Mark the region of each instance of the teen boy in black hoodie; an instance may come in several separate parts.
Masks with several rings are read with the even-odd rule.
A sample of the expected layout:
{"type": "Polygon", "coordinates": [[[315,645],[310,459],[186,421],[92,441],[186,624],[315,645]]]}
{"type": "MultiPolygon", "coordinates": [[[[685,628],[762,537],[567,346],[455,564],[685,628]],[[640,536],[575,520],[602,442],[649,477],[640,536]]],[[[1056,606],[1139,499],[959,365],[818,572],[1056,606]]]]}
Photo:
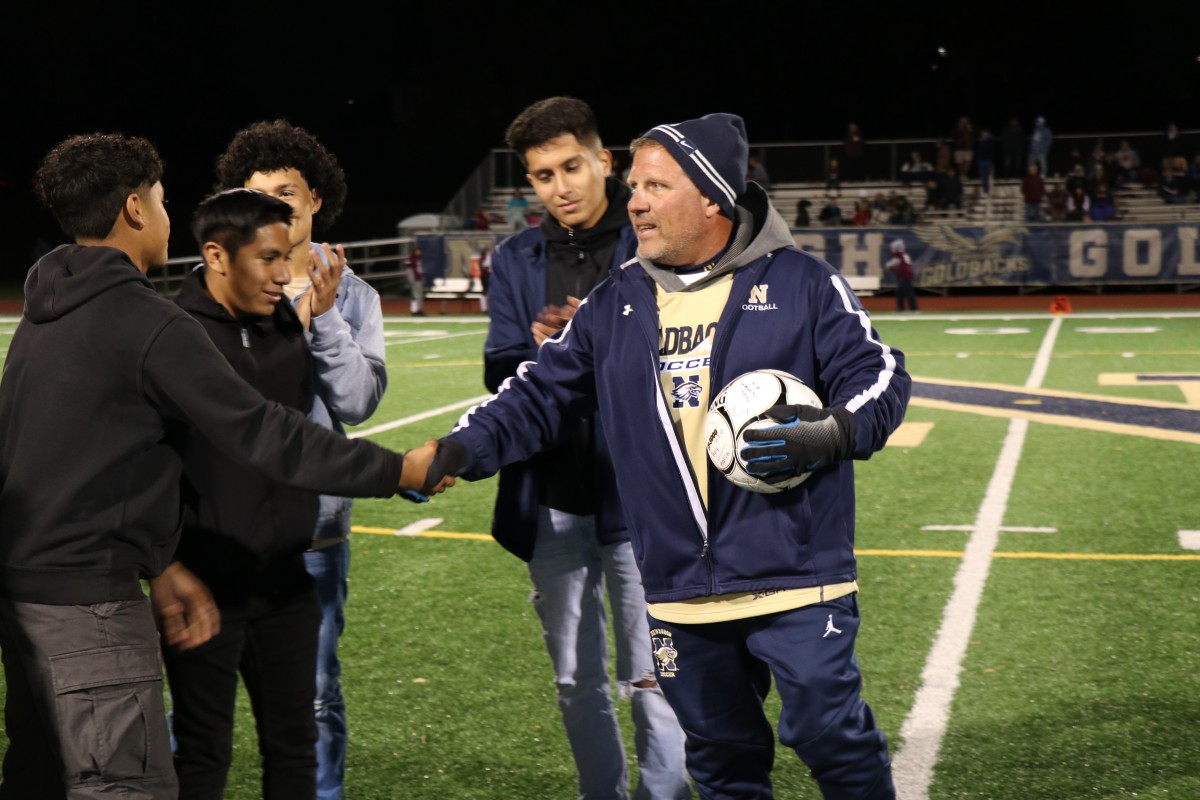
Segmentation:
{"type": "Polygon", "coordinates": [[[9,743],[3,765],[0,799],[111,796],[172,800],[177,790],[164,714],[159,635],[140,581],[158,576],[151,591],[168,642],[187,648],[201,644],[220,627],[211,595],[181,564],[169,565],[178,540],[180,459],[167,438],[176,425],[195,426],[224,451],[273,480],[311,491],[357,496],[390,496],[400,489],[422,490],[411,477],[424,479],[428,446],[406,458],[367,442],[343,438],[268,400],[239,378],[194,318],[156,292],[144,273],[166,262],[170,224],[163,199],[162,162],[149,141],[117,133],[71,137],[51,150],[37,172],[38,192],[74,243],[45,255],[28,274],[24,317],[13,337],[0,383],[0,638],[5,670],[5,722],[9,743]]]}
{"type": "MultiPolygon", "coordinates": [[[[188,651],[166,646],[163,652],[172,699],[175,760],[181,800],[222,799],[231,760],[237,677],[242,674],[254,710],[263,769],[263,796],[266,800],[316,797],[316,729],[312,708],[320,610],[314,583],[303,562],[317,515],[317,495],[276,483],[233,461],[196,429],[187,429],[181,439],[184,476],[184,523],[176,557],[211,589],[220,611],[222,630],[206,643],[188,651]]],[[[233,189],[210,196],[197,208],[192,227],[204,264],[184,279],[176,303],[197,319],[238,374],[270,400],[306,413],[312,404],[312,365],[304,328],[283,288],[292,280],[287,260],[292,206],[260,191],[233,189]]]]}

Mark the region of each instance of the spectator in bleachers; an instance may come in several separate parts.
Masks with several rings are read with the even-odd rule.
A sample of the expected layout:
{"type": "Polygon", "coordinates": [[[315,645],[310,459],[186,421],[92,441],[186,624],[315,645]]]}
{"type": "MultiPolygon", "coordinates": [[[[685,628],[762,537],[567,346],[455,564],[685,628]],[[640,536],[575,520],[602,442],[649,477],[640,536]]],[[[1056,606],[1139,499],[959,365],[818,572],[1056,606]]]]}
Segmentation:
{"type": "Polygon", "coordinates": [[[1116,186],[1120,187],[1137,181],[1141,163],[1139,155],[1135,149],[1131,146],[1128,140],[1121,140],[1120,144],[1114,155],[1115,160],[1118,170],[1113,177],[1116,186]]]}
{"type": "Polygon", "coordinates": [[[925,182],[925,192],[924,211],[944,208],[944,203],[942,197],[943,183],[938,179],[945,175],[939,172],[925,182]]]}
{"type": "Polygon", "coordinates": [[[1102,141],[1097,141],[1090,154],[1087,161],[1087,176],[1094,186],[1101,180],[1107,177],[1104,171],[1108,161],[1108,155],[1103,146],[1102,141]]]}
{"type": "Polygon", "coordinates": [[[797,212],[794,224],[794,227],[809,227],[811,223],[809,209],[812,202],[805,198],[801,198],[797,203],[797,212]]]}
{"type": "Polygon", "coordinates": [[[1029,163],[1026,169],[1026,175],[1022,178],[1021,189],[1022,196],[1025,204],[1025,222],[1040,222],[1045,220],[1042,211],[1042,203],[1046,194],[1045,182],[1036,163],[1029,163]]]}
{"type": "Polygon", "coordinates": [[[851,224],[855,226],[865,227],[870,225],[872,216],[872,212],[869,201],[866,197],[859,197],[855,202],[855,208],[851,220],[851,224]]]}
{"type": "Polygon", "coordinates": [[[1099,222],[1114,221],[1117,217],[1115,198],[1106,180],[1100,180],[1091,196],[1091,220],[1099,222]]]}
{"type": "Polygon", "coordinates": [[[514,231],[521,231],[529,226],[528,217],[529,201],[524,197],[520,188],[514,188],[513,193],[506,206],[506,213],[507,221],[514,231]]]}
{"type": "Polygon", "coordinates": [[[1168,204],[1179,204],[1186,203],[1189,198],[1187,179],[1188,164],[1186,159],[1180,156],[1175,158],[1167,164],[1164,176],[1160,183],[1159,192],[1161,198],[1168,204]]]}
{"type": "Polygon", "coordinates": [[[918,183],[923,184],[933,176],[933,167],[924,159],[919,152],[915,150],[911,152],[909,161],[901,166],[899,178],[900,182],[904,184],[918,183]]]}
{"type": "Polygon", "coordinates": [[[1024,157],[1025,153],[1025,133],[1018,117],[1012,116],[1001,134],[1001,145],[1004,162],[1004,176],[1008,178],[1014,178],[1023,176],[1025,165],[1024,157]]]}
{"type": "Polygon", "coordinates": [[[975,154],[975,147],[977,139],[977,130],[966,115],[960,117],[951,133],[951,140],[953,144],[953,162],[959,176],[967,176],[975,154]]]}
{"type": "Polygon", "coordinates": [[[1065,188],[1069,196],[1073,195],[1076,187],[1082,187],[1086,190],[1090,188],[1083,164],[1076,164],[1071,167],[1068,175],[1065,181],[1065,188]]]}
{"type": "Polygon", "coordinates": [[[955,167],[951,167],[944,173],[938,173],[926,184],[926,209],[933,209],[944,210],[952,208],[963,209],[963,185],[955,167]]]}
{"type": "Polygon", "coordinates": [[[851,181],[861,181],[866,179],[866,142],[860,127],[856,122],[849,122],[843,142],[843,161],[845,179],[851,181]]]}
{"type": "MultiPolygon", "coordinates": [[[[872,225],[882,225],[886,224],[890,215],[891,199],[880,190],[870,202],[872,225]]],[[[892,195],[896,194],[893,190],[892,195]]]]}
{"type": "Polygon", "coordinates": [[[830,160],[825,179],[825,189],[831,191],[836,191],[840,189],[841,181],[840,165],[837,158],[830,160]]]}
{"type": "Polygon", "coordinates": [[[1080,184],[1075,184],[1069,193],[1066,204],[1066,213],[1065,217],[1066,221],[1078,222],[1090,219],[1090,198],[1087,193],[1085,186],[1080,184]]]}
{"type": "Polygon", "coordinates": [[[1108,184],[1110,180],[1110,173],[1103,162],[1095,165],[1088,179],[1088,193],[1094,197],[1100,184],[1108,184]]]}
{"type": "Polygon", "coordinates": [[[1028,154],[1028,163],[1037,165],[1042,176],[1049,175],[1048,163],[1050,150],[1053,142],[1053,135],[1051,130],[1048,126],[1044,117],[1040,116],[1035,119],[1034,129],[1031,133],[1028,154]]]}
{"type": "Polygon", "coordinates": [[[1065,186],[1065,182],[1055,182],[1048,187],[1047,196],[1047,208],[1049,220],[1053,222],[1063,222],[1066,217],[1069,195],[1065,186]]]}
{"type": "MultiPolygon", "coordinates": [[[[1086,160],[1081,150],[1077,147],[1072,147],[1069,152],[1065,174],[1070,175],[1074,173],[1076,167],[1081,168],[1084,175],[1086,178],[1086,160]]],[[[1068,193],[1071,188],[1068,187],[1068,193]]]]}
{"type": "Polygon", "coordinates": [[[471,228],[475,230],[490,230],[490,218],[484,208],[480,207],[476,211],[472,219],[471,228]]]}
{"type": "Polygon", "coordinates": [[[889,209],[888,224],[897,225],[911,225],[915,223],[917,218],[916,211],[906,195],[893,193],[889,209]]]}
{"type": "Polygon", "coordinates": [[[953,156],[950,144],[946,139],[939,139],[936,146],[934,168],[934,173],[945,173],[952,166],[953,160],[953,156]]]}
{"type": "Polygon", "coordinates": [[[1200,154],[1197,154],[1188,168],[1186,175],[1186,180],[1188,191],[1194,195],[1196,200],[1200,202],[1200,154]]]}
{"type": "Polygon", "coordinates": [[[748,157],[747,170],[747,180],[757,182],[765,191],[770,192],[770,177],[762,161],[758,156],[751,155],[748,157]]]}
{"type": "Polygon", "coordinates": [[[1159,151],[1162,179],[1166,180],[1175,167],[1174,162],[1177,157],[1186,159],[1190,156],[1188,144],[1179,129],[1175,122],[1169,122],[1159,143],[1159,151]]]}
{"type": "Polygon", "coordinates": [[[619,180],[624,184],[628,178],[629,167],[624,165],[618,154],[614,153],[612,157],[611,175],[619,180]]]}
{"type": "Polygon", "coordinates": [[[821,223],[827,226],[839,226],[844,224],[841,208],[837,201],[837,197],[835,193],[830,193],[827,198],[826,204],[819,213],[818,218],[821,223]]]}
{"type": "Polygon", "coordinates": [[[975,147],[975,161],[977,174],[981,183],[981,197],[986,198],[990,194],[991,178],[994,166],[997,141],[988,128],[981,128],[975,147]]]}

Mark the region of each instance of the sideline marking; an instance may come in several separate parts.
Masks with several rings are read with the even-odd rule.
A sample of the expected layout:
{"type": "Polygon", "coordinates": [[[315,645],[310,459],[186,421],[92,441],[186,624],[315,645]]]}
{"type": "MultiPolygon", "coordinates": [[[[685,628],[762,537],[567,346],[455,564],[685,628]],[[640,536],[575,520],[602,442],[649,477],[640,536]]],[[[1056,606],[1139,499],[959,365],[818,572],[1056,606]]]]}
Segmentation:
{"type": "Polygon", "coordinates": [[[439,518],[420,520],[400,529],[383,528],[364,526],[351,526],[351,531],[357,533],[393,536],[400,536],[434,538],[463,539],[482,541],[494,541],[492,537],[486,534],[433,531],[427,529],[435,525],[440,524],[443,520],[439,518]]]}
{"type": "MultiPolygon", "coordinates": [[[[1048,533],[1056,533],[1058,528],[1052,527],[1009,526],[1001,526],[997,529],[1002,532],[1048,533]]],[[[921,527],[921,530],[932,531],[974,531],[975,525],[926,525],[921,527]]]]}
{"type": "MultiPolygon", "coordinates": [[[[966,653],[989,570],[999,539],[999,533],[1029,424],[1028,419],[1014,418],[1010,423],[995,470],[987,488],[961,562],[953,581],[954,589],[944,609],[942,622],[926,661],[912,707],[900,729],[901,745],[893,760],[893,773],[899,800],[926,800],[948,721],[950,708],[959,684],[959,676],[966,653]]],[[[1058,315],[1050,322],[1024,388],[1037,388],[1044,380],[1063,318],[1058,315]]]]}
{"type": "Polygon", "coordinates": [[[487,334],[485,328],[478,331],[472,331],[451,333],[444,331],[419,331],[385,332],[385,346],[395,346],[413,344],[426,344],[437,341],[468,336],[478,336],[487,334]]]}
{"type": "Polygon", "coordinates": [[[1186,405],[1200,409],[1200,374],[1195,372],[1183,373],[1161,372],[1129,372],[1127,373],[1100,373],[1097,377],[1097,384],[1101,386],[1133,386],[1162,385],[1175,386],[1184,396],[1186,405]]]}
{"type": "Polygon", "coordinates": [[[1030,333],[1030,329],[1026,328],[1014,327],[980,328],[977,327],[973,328],[946,328],[943,332],[950,335],[1021,335],[1030,333]]]}
{"type": "Polygon", "coordinates": [[[448,412],[476,405],[491,397],[491,393],[433,409],[414,415],[349,433],[347,438],[358,438],[372,435],[433,417],[439,416],[448,412]]]}
{"type": "Polygon", "coordinates": [[[1120,327],[1111,326],[1107,327],[1078,327],[1075,332],[1086,334],[1148,334],[1161,332],[1161,328],[1153,326],[1131,327],[1120,327]]]}
{"type": "Polygon", "coordinates": [[[920,446],[933,427],[934,423],[922,422],[911,422],[905,421],[891,435],[886,443],[886,447],[906,447],[910,448],[920,446]]]}
{"type": "MultiPolygon", "coordinates": [[[[991,320],[1012,321],[1023,320],[1047,320],[1048,316],[1047,312],[956,312],[952,311],[930,312],[923,311],[918,315],[895,312],[879,312],[871,314],[872,319],[910,323],[991,320]]],[[[1191,310],[1157,311],[1146,309],[1137,311],[1098,311],[1076,312],[1070,315],[1072,320],[1164,319],[1184,319],[1200,317],[1200,311],[1191,310]]]]}
{"type": "Polygon", "coordinates": [[[443,522],[443,518],[426,518],[412,523],[398,530],[394,531],[394,535],[399,536],[410,536],[415,535],[435,527],[443,522]]]}
{"type": "Polygon", "coordinates": [[[1039,388],[1027,385],[1024,389],[1013,386],[913,376],[913,391],[909,406],[1015,419],[1087,430],[1171,441],[1200,444],[1200,408],[1186,403],[1097,395],[1039,388]],[[1035,405],[1026,404],[1022,401],[1034,401],[1035,405]]]}
{"type": "Polygon", "coordinates": [[[1178,537],[1181,547],[1190,550],[1200,550],[1200,530],[1179,530],[1178,537]]]}
{"type": "MultiPolygon", "coordinates": [[[[1200,554],[1057,553],[1024,551],[1020,552],[994,552],[992,558],[1097,561],[1173,561],[1200,562],[1200,554]]],[[[350,528],[353,533],[389,536],[403,536],[411,538],[438,538],[494,542],[494,538],[487,534],[430,530],[422,525],[426,522],[441,523],[441,519],[421,520],[399,529],[355,525],[350,528]]],[[[888,557],[947,558],[962,559],[966,553],[960,550],[887,549],[860,549],[855,551],[855,556],[888,557]]]]}

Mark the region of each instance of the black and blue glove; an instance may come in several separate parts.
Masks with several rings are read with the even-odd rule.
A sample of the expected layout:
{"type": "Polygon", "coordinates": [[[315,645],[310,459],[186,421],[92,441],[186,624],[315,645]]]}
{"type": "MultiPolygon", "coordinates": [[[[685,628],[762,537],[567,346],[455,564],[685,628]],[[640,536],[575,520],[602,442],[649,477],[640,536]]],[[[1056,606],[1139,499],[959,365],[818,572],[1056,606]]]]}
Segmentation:
{"type": "Polygon", "coordinates": [[[430,491],[446,476],[458,477],[466,470],[470,462],[468,453],[464,445],[455,440],[443,438],[438,440],[438,449],[429,465],[424,488],[426,492],[430,491]]]}
{"type": "Polygon", "coordinates": [[[853,416],[845,407],[821,408],[801,405],[778,405],[766,410],[766,415],[782,424],[776,426],[747,430],[742,435],[745,445],[740,453],[747,473],[771,483],[778,483],[809,472],[836,464],[848,458],[853,453],[855,424],[853,416]]]}

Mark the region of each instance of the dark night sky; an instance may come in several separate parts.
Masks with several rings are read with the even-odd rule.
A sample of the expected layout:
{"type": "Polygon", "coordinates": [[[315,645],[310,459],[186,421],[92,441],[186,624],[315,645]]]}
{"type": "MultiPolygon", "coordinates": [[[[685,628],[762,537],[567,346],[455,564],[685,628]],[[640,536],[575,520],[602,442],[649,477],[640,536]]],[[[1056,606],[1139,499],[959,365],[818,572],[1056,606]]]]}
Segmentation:
{"type": "Polygon", "coordinates": [[[315,132],[341,159],[350,184],[349,205],[330,237],[348,240],[394,235],[396,221],[411,213],[440,210],[526,104],[552,94],[572,94],[593,104],[606,142],[620,146],[651,125],[723,110],[744,116],[752,143],[842,138],[847,121],[858,120],[868,138],[944,136],[961,113],[996,130],[1014,113],[1027,125],[1042,113],[1057,133],[1160,130],[1171,119],[1186,129],[1200,127],[1200,7],[1190,3],[1122,5],[1119,14],[1073,3],[933,4],[905,3],[693,2],[685,5],[577,4],[526,2],[391,4],[383,15],[354,2],[307,4],[253,0],[137,5],[147,15],[118,15],[113,5],[80,0],[24,1],[0,10],[0,103],[5,112],[0,162],[0,278],[23,274],[37,237],[59,240],[53,221],[32,203],[29,182],[38,160],[55,142],[73,133],[116,129],[154,140],[167,163],[166,185],[174,223],[172,253],[189,253],[187,222],[194,204],[211,188],[213,160],[240,126],[280,115],[315,132]]]}

